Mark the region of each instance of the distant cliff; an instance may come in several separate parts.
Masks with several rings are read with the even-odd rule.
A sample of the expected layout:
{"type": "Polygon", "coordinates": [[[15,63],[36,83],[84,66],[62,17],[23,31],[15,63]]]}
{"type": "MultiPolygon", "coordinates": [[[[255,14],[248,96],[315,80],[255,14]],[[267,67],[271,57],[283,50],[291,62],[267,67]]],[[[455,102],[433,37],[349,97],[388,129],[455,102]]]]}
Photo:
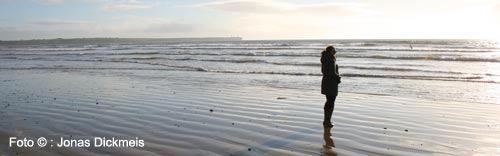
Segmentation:
{"type": "Polygon", "coordinates": [[[116,44],[139,43],[168,43],[191,42],[206,42],[229,41],[240,41],[243,39],[240,37],[204,37],[202,38],[83,38],[61,39],[62,38],[54,39],[41,39],[27,40],[5,41],[0,41],[0,45],[26,45],[47,44],[116,44]]]}

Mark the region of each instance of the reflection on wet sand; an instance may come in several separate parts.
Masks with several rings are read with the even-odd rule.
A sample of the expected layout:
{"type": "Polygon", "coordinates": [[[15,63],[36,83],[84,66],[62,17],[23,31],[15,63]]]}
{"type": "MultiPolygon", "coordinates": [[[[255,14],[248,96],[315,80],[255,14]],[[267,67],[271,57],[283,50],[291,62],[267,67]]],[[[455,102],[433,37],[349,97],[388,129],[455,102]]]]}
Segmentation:
{"type": "Polygon", "coordinates": [[[331,134],[331,128],[324,128],[324,133],[323,137],[325,142],[325,145],[323,147],[323,152],[325,156],[337,156],[337,154],[333,149],[335,148],[335,144],[333,140],[333,136],[331,134]]]}

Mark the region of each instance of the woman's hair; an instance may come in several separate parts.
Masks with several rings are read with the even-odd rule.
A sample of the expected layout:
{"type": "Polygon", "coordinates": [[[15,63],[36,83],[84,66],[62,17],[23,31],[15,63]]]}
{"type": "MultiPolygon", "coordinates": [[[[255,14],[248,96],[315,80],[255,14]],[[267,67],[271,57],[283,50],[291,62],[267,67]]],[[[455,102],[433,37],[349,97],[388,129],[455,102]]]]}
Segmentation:
{"type": "Polygon", "coordinates": [[[329,52],[336,53],[336,51],[334,47],[335,46],[330,45],[326,47],[325,51],[329,52]]]}

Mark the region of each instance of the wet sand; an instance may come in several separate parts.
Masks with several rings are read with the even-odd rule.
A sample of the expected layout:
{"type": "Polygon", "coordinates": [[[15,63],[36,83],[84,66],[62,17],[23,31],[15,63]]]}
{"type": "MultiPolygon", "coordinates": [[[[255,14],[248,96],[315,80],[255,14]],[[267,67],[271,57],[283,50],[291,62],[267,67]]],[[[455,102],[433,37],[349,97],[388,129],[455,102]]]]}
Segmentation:
{"type": "Polygon", "coordinates": [[[86,70],[0,70],[0,155],[257,155],[496,155],[500,154],[500,105],[431,100],[392,96],[350,93],[341,92],[338,96],[333,117],[336,126],[331,131],[322,127],[324,97],[317,91],[249,85],[245,83],[235,84],[218,81],[218,77],[232,77],[238,79],[249,75],[239,75],[182,71],[86,70]],[[145,140],[145,148],[8,148],[8,138],[12,136],[34,138],[42,136],[49,138],[57,138],[61,137],[81,139],[97,137],[113,137],[129,139],[139,138],[145,140]]]}

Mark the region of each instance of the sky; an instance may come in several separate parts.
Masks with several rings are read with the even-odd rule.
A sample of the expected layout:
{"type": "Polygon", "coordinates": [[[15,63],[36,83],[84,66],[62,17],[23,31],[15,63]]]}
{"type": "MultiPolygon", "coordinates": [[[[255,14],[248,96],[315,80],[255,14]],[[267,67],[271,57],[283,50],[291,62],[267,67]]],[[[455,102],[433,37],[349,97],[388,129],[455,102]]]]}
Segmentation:
{"type": "Polygon", "coordinates": [[[289,39],[493,39],[500,40],[500,0],[0,0],[0,40],[63,38],[117,37],[136,38],[214,37],[224,37],[239,36],[246,40],[289,39]]]}

